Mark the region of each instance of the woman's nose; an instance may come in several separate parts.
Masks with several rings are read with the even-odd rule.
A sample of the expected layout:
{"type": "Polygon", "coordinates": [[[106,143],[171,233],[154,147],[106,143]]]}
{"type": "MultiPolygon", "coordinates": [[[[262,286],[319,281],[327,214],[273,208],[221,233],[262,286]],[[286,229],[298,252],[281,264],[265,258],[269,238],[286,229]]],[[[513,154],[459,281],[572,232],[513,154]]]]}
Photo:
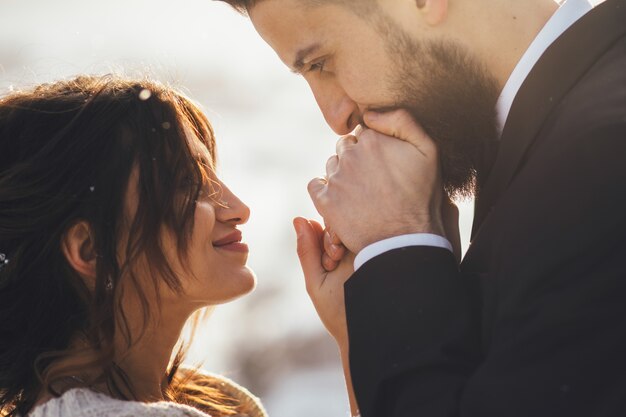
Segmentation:
{"type": "Polygon", "coordinates": [[[224,183],[221,184],[222,190],[220,203],[216,209],[216,219],[223,223],[229,223],[235,225],[245,224],[249,220],[250,214],[250,208],[245,204],[235,195],[232,192],[224,183]]]}

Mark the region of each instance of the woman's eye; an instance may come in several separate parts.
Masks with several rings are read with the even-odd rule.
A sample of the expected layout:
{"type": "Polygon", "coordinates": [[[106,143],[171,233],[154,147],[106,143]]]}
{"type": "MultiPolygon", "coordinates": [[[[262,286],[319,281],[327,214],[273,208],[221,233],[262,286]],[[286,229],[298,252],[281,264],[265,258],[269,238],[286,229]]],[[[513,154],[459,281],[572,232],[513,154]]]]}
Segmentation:
{"type": "Polygon", "coordinates": [[[179,188],[184,189],[189,189],[196,186],[198,184],[191,178],[185,178],[181,180],[179,184],[179,188]]]}
{"type": "Polygon", "coordinates": [[[192,178],[186,178],[182,179],[179,185],[179,190],[185,193],[192,191],[199,190],[199,196],[207,195],[206,187],[203,183],[199,182],[192,178]]]}

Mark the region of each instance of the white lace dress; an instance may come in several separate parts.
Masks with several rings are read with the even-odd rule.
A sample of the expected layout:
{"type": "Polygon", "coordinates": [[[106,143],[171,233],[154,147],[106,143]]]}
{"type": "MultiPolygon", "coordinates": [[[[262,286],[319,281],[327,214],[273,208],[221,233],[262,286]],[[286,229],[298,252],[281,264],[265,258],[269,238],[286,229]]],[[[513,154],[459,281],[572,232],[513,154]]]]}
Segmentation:
{"type": "MultiPolygon", "coordinates": [[[[165,401],[148,403],[120,400],[112,398],[104,394],[95,392],[85,388],[75,388],[69,390],[59,397],[51,399],[33,409],[26,417],[210,417],[209,415],[189,406],[165,401]]],[[[241,401],[247,413],[236,415],[240,417],[268,417],[259,400],[244,388],[226,378],[220,377],[221,389],[241,401]]]]}

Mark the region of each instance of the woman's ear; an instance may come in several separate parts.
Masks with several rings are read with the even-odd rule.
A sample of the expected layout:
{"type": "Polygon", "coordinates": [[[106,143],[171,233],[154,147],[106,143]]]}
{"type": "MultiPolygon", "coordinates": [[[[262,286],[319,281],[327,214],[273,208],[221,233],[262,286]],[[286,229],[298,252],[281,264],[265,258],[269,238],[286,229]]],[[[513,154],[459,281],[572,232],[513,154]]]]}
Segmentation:
{"type": "Polygon", "coordinates": [[[85,284],[90,288],[94,287],[96,275],[96,265],[97,255],[95,251],[95,244],[89,224],[85,221],[79,221],[70,227],[65,234],[62,243],[62,250],[70,266],[86,281],[85,284]]]}
{"type": "Polygon", "coordinates": [[[415,0],[418,8],[423,15],[426,22],[431,26],[437,26],[445,21],[448,13],[448,0],[415,0]]]}

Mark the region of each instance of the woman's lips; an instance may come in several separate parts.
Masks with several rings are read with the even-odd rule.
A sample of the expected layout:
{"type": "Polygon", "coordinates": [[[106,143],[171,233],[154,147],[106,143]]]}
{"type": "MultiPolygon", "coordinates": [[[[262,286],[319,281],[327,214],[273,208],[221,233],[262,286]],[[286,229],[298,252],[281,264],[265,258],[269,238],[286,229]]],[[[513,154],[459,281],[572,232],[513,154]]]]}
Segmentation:
{"type": "Polygon", "coordinates": [[[238,229],[236,231],[218,240],[213,242],[213,246],[217,248],[227,250],[239,252],[248,252],[249,250],[247,244],[241,242],[242,238],[242,234],[238,229]]]}
{"type": "Polygon", "coordinates": [[[220,246],[216,246],[216,248],[221,249],[232,251],[245,253],[249,252],[249,249],[247,244],[239,242],[233,242],[233,243],[225,245],[220,246]]]}

